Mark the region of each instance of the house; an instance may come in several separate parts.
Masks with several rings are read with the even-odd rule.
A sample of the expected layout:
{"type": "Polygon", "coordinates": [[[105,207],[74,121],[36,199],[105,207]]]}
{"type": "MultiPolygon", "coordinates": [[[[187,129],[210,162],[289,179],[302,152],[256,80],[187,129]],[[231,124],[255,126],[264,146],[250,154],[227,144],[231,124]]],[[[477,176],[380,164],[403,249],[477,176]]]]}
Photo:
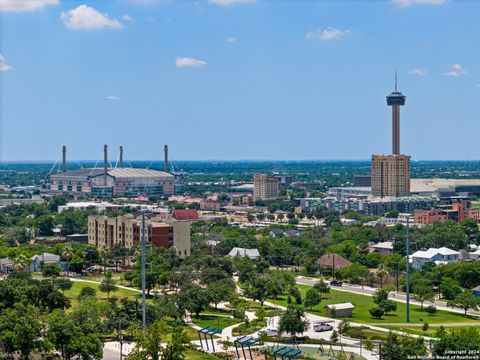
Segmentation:
{"type": "Polygon", "coordinates": [[[333,304],[327,305],[325,306],[326,312],[326,316],[330,316],[335,318],[348,317],[352,317],[352,312],[355,307],[353,304],[349,303],[342,303],[338,304],[333,304]]]}
{"type": "Polygon", "coordinates": [[[277,228],[273,228],[275,229],[271,229],[270,233],[269,231],[269,236],[274,238],[276,237],[280,237],[284,235],[285,233],[283,229],[277,228]]]}
{"type": "Polygon", "coordinates": [[[43,253],[41,254],[32,256],[31,261],[29,267],[29,271],[32,272],[36,272],[41,271],[42,264],[43,265],[52,264],[61,266],[60,267],[61,271],[65,271],[67,267],[66,268],[66,263],[60,260],[60,256],[58,255],[47,253],[43,253]]]}
{"type": "Polygon", "coordinates": [[[316,261],[318,266],[321,268],[329,268],[340,269],[351,264],[351,262],[340,255],[338,254],[334,254],[328,253],[330,254],[325,254],[323,255],[316,261]]]}
{"type": "Polygon", "coordinates": [[[172,218],[178,221],[194,221],[199,219],[198,211],[195,209],[175,209],[172,214],[172,218]]]}
{"type": "Polygon", "coordinates": [[[286,236],[300,236],[300,231],[296,230],[287,230],[285,233],[286,236]]]}
{"type": "Polygon", "coordinates": [[[411,261],[412,267],[417,270],[421,270],[424,264],[430,262],[435,263],[436,265],[452,263],[458,262],[459,252],[445,247],[440,248],[431,248],[425,251],[418,251],[412,254],[411,261]]]}
{"type": "Polygon", "coordinates": [[[260,254],[258,250],[259,249],[249,249],[243,248],[235,247],[229,252],[228,256],[232,258],[236,258],[238,257],[242,258],[247,257],[251,259],[252,260],[256,260],[260,258],[260,254]]]}
{"type": "Polygon", "coordinates": [[[473,295],[480,298],[480,285],[472,289],[472,291],[473,295]]]}
{"type": "Polygon", "coordinates": [[[475,251],[470,253],[470,259],[473,260],[479,260],[480,256],[480,249],[479,249],[475,251]]]}
{"type": "Polygon", "coordinates": [[[8,258],[3,258],[1,259],[0,260],[0,273],[9,273],[13,271],[14,267],[14,265],[12,261],[8,258]]]}
{"type": "Polygon", "coordinates": [[[373,251],[380,253],[382,255],[392,255],[393,253],[393,242],[388,241],[386,242],[381,242],[376,244],[372,246],[373,251]]]}

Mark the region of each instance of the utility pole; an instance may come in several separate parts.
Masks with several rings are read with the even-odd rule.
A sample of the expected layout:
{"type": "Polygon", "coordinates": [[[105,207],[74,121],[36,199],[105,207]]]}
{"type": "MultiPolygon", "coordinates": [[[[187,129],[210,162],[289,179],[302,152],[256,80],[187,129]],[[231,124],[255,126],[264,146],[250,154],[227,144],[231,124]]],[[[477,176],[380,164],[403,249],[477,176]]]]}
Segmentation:
{"type": "Polygon", "coordinates": [[[406,323],[410,322],[410,270],[409,257],[410,235],[410,231],[409,227],[410,223],[410,217],[407,217],[406,241],[406,323]]]}
{"type": "Polygon", "coordinates": [[[142,212],[142,229],[141,244],[142,250],[141,248],[142,268],[142,327],[143,333],[145,336],[146,332],[146,300],[145,289],[146,285],[145,270],[145,261],[146,263],[145,256],[145,212],[142,212]]]}

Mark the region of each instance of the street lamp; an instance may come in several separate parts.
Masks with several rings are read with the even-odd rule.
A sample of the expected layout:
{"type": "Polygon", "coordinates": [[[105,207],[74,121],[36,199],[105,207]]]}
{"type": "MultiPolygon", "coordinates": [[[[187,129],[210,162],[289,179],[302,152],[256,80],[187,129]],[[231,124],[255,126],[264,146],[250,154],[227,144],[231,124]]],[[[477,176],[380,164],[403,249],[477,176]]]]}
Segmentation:
{"type": "Polygon", "coordinates": [[[409,226],[410,224],[410,217],[407,217],[406,241],[406,323],[410,322],[410,269],[409,256],[410,236],[409,226]]]}

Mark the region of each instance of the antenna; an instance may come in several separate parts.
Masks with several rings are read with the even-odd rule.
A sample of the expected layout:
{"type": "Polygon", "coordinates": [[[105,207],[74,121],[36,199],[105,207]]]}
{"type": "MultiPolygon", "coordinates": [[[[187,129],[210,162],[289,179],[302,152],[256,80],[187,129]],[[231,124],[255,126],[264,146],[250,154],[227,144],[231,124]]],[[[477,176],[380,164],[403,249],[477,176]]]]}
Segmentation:
{"type": "Polygon", "coordinates": [[[395,71],[395,92],[397,92],[397,71],[395,71]]]}

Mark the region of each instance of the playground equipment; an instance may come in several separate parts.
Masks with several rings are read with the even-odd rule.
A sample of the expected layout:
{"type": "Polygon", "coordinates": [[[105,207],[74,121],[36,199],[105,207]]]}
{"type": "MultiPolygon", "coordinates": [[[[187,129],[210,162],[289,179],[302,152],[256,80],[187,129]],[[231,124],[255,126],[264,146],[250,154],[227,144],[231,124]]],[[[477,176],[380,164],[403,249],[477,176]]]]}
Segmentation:
{"type": "Polygon", "coordinates": [[[214,327],[212,327],[208,326],[199,330],[198,331],[198,335],[202,349],[204,349],[204,347],[201,335],[203,333],[207,351],[210,351],[209,347],[207,335],[211,336],[210,337],[212,347],[212,351],[215,352],[215,347],[214,343],[213,336],[222,332],[222,330],[214,327]]]}
{"type": "Polygon", "coordinates": [[[302,352],[301,350],[288,347],[281,347],[273,351],[274,359],[277,360],[277,355],[281,356],[281,360],[290,360],[297,356],[301,354],[302,352]]]}
{"type": "Polygon", "coordinates": [[[240,358],[239,350],[237,345],[241,345],[243,355],[243,359],[247,360],[247,358],[245,352],[245,347],[248,347],[248,351],[250,356],[250,359],[252,360],[253,358],[251,350],[251,346],[261,341],[259,340],[249,336],[243,336],[234,340],[234,342],[237,358],[239,360],[240,358]]]}

